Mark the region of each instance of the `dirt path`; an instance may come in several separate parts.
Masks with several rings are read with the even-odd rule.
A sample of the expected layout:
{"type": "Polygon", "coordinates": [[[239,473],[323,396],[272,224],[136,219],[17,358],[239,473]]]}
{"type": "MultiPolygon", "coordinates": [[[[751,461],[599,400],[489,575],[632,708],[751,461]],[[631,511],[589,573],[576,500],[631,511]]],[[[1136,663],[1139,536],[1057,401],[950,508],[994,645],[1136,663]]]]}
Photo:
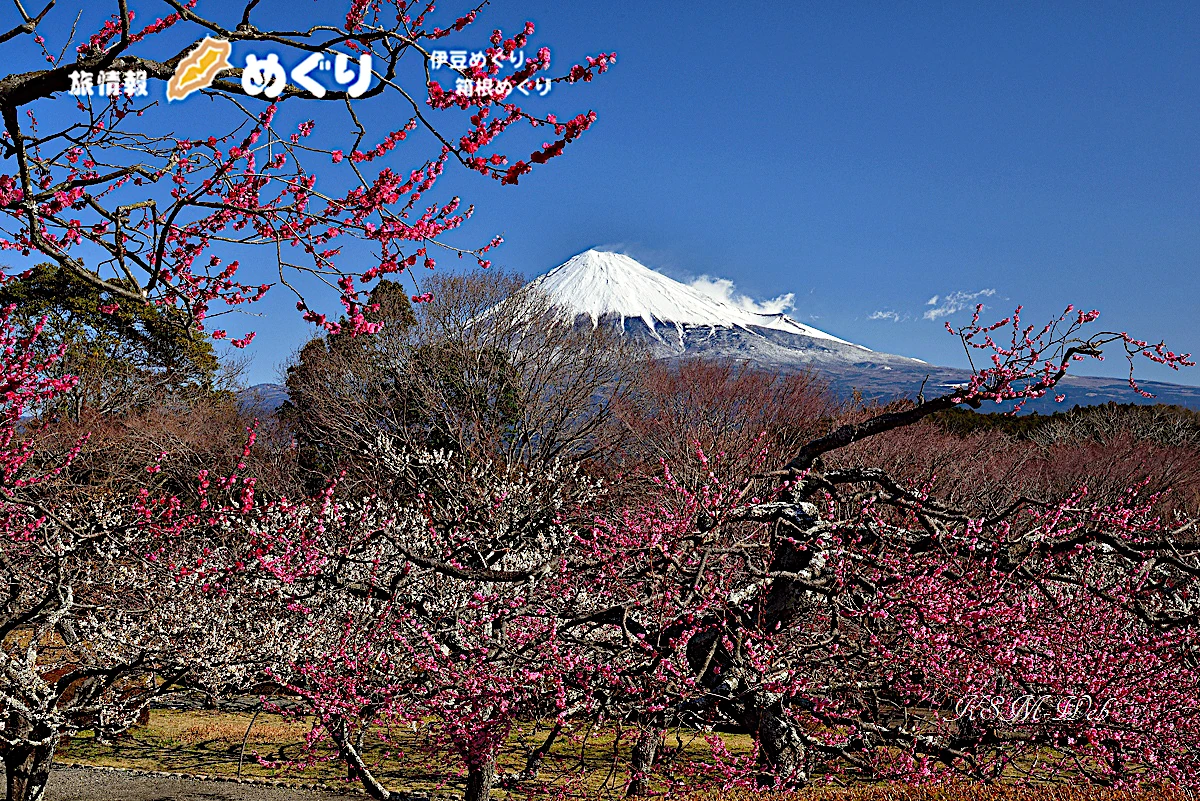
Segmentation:
{"type": "Polygon", "coordinates": [[[340,793],[256,784],[242,784],[234,782],[179,778],[145,774],[129,771],[113,771],[71,767],[62,767],[52,771],[46,794],[45,801],[351,801],[364,801],[368,796],[356,793],[340,793]]]}

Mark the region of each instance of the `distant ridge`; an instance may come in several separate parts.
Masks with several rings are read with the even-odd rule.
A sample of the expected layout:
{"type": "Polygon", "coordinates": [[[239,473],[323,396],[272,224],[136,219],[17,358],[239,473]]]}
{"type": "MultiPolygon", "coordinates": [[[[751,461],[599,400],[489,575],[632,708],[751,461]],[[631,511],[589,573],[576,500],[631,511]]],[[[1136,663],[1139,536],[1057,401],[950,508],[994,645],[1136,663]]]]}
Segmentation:
{"type": "MultiPolygon", "coordinates": [[[[1066,378],[1058,387],[1067,400],[1058,404],[1048,397],[1029,402],[1022,411],[1044,414],[1067,410],[1074,406],[1100,405],[1110,401],[1122,404],[1136,403],[1143,405],[1162,403],[1200,410],[1200,388],[1155,381],[1139,382],[1139,386],[1154,394],[1156,398],[1146,399],[1133,392],[1124,380],[1100,377],[1077,376],[1066,378]]],[[[889,400],[898,397],[914,397],[928,373],[925,390],[927,397],[951,384],[964,382],[970,375],[966,370],[933,367],[915,371],[896,369],[884,372],[849,368],[841,370],[817,369],[839,395],[847,397],[856,389],[867,399],[889,400]]],[[[276,412],[288,399],[286,386],[264,382],[239,392],[239,401],[245,411],[265,417],[276,412]]],[[[1009,406],[988,403],[980,408],[980,412],[1008,411],[1009,406]]]]}
{"type": "Polygon", "coordinates": [[[237,399],[240,407],[247,412],[257,414],[274,414],[290,399],[286,385],[271,383],[262,383],[244,389],[238,392],[237,399]]]}

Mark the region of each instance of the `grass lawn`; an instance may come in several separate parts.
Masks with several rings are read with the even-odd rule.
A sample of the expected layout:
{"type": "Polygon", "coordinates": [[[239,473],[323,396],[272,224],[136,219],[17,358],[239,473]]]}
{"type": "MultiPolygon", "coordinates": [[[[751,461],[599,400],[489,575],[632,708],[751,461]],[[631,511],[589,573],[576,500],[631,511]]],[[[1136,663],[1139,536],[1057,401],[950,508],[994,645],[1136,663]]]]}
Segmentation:
{"type": "MultiPolygon", "coordinates": [[[[341,789],[358,786],[357,781],[347,784],[346,769],[328,746],[318,753],[326,760],[302,766],[273,767],[262,762],[289,763],[305,757],[304,739],[312,724],[264,713],[256,718],[250,712],[186,711],[152,709],[148,725],[136,727],[116,742],[102,743],[89,736],[76,737],[59,750],[59,763],[173,772],[212,777],[248,777],[282,779],[306,783],[320,783],[341,789]]],[[[464,781],[457,774],[461,761],[456,754],[430,753],[422,731],[401,728],[383,732],[363,749],[375,775],[388,788],[442,795],[460,793],[464,781]]],[[[614,749],[614,733],[602,730],[559,737],[543,767],[541,782],[576,796],[604,795],[622,788],[627,778],[629,741],[614,749]]],[[[514,732],[500,760],[501,772],[516,772],[524,768],[526,755],[540,745],[547,731],[530,727],[514,732]]],[[[682,742],[682,758],[704,759],[710,751],[702,738],[682,742]]],[[[734,752],[748,753],[752,744],[748,736],[726,736],[727,746],[734,752]]],[[[667,745],[680,744],[672,737],[667,745]]]]}
{"type": "MultiPolygon", "coordinates": [[[[148,725],[137,727],[115,743],[101,743],[89,736],[76,738],[59,750],[59,763],[175,772],[210,777],[229,777],[240,776],[323,784],[337,789],[358,788],[358,782],[347,782],[345,767],[329,749],[319,754],[327,759],[306,766],[270,767],[259,759],[282,764],[304,758],[304,739],[312,724],[264,713],[255,718],[250,712],[152,710],[148,725]]],[[[1067,784],[1034,788],[968,785],[918,787],[858,786],[853,788],[813,787],[799,792],[768,794],[772,801],[1185,801],[1186,795],[1171,790],[1130,793],[1067,784]]],[[[579,799],[618,795],[626,782],[629,742],[614,750],[614,734],[609,730],[560,737],[544,767],[541,788],[526,787],[512,796],[553,795],[557,790],[579,799]]],[[[406,728],[383,732],[363,749],[379,781],[390,789],[444,796],[460,794],[464,782],[457,772],[462,762],[456,754],[430,753],[421,733],[406,728]]],[[[525,755],[541,744],[546,732],[530,727],[513,733],[499,763],[502,772],[515,772],[524,768],[525,755]]],[[[671,734],[666,745],[679,748],[679,760],[705,760],[710,752],[702,737],[680,742],[671,734]]],[[[695,789],[691,801],[751,801],[765,796],[747,792],[695,789]]],[[[750,737],[725,735],[726,746],[736,755],[750,752],[750,737]]]]}

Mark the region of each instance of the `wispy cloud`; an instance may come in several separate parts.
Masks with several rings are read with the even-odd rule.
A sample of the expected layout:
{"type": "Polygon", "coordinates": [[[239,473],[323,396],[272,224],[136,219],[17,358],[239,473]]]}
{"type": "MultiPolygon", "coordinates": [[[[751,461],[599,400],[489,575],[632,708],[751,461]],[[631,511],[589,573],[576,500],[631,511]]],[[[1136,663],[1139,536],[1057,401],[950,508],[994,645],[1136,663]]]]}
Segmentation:
{"type": "Polygon", "coordinates": [[[943,317],[947,317],[969,307],[976,305],[980,297],[990,297],[996,294],[996,290],[988,288],[973,292],[956,291],[943,295],[934,295],[925,305],[933,307],[924,312],[924,318],[928,320],[936,320],[943,317]]]}
{"type": "Polygon", "coordinates": [[[737,292],[734,284],[731,280],[703,275],[690,282],[690,286],[711,298],[734,306],[745,311],[761,314],[779,314],[795,309],[794,293],[788,293],[769,300],[757,301],[743,294],[737,292]]]}
{"type": "Polygon", "coordinates": [[[902,315],[896,311],[888,310],[877,310],[868,315],[867,319],[872,320],[885,320],[897,323],[908,321],[911,317],[906,313],[902,315]]]}

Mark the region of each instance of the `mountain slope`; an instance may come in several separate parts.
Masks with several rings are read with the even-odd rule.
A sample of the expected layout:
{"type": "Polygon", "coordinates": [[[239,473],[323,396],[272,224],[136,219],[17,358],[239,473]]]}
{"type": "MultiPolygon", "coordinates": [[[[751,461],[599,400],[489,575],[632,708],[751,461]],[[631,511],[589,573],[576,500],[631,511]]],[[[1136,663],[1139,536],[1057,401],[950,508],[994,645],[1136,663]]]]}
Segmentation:
{"type": "Polygon", "coordinates": [[[751,312],[714,299],[695,289],[654,271],[626,255],[589,249],[533,281],[531,285],[542,291],[565,309],[590,316],[595,324],[602,317],[613,315],[626,319],[639,319],[652,330],[660,323],[682,327],[739,328],[765,328],[827,340],[846,345],[853,344],[800,323],[783,314],[768,315],[751,312]]]}
{"type": "Polygon", "coordinates": [[[760,314],[723,302],[650,269],[628,256],[591,249],[579,254],[530,283],[570,318],[588,318],[593,325],[612,325],[646,344],[657,358],[701,357],[734,358],[768,369],[824,364],[858,364],[866,366],[916,366],[924,362],[871,350],[799,322],[785,314],[760,314]]]}

